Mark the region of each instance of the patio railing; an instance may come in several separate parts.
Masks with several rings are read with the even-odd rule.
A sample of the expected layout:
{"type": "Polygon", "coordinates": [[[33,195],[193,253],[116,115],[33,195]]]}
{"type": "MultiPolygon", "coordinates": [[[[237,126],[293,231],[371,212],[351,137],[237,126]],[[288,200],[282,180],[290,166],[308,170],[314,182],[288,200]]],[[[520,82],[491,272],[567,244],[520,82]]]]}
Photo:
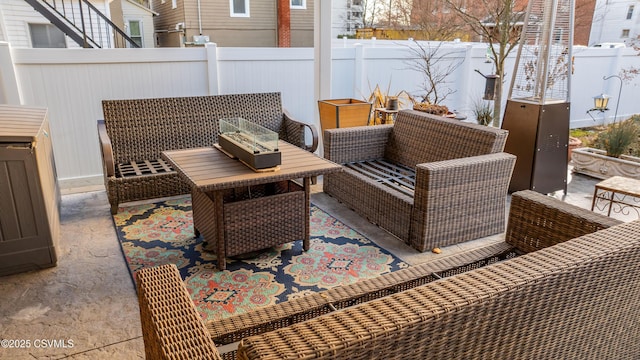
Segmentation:
{"type": "Polygon", "coordinates": [[[140,46],[91,3],[86,0],[24,0],[77,43],[84,48],[119,48],[124,47],[139,48],[140,46]]]}

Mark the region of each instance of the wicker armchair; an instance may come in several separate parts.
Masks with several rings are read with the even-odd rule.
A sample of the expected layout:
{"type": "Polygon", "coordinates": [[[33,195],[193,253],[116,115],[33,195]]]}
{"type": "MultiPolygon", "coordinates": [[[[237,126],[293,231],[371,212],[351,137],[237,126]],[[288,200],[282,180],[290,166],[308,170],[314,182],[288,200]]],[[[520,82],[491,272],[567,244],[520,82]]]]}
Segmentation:
{"type": "Polygon", "coordinates": [[[380,277],[325,291],[207,324],[202,322],[174,265],[139,270],[137,275],[143,334],[147,358],[152,359],[245,359],[474,359],[635,359],[640,352],[640,309],[635,301],[640,294],[640,221],[624,223],[531,191],[513,193],[506,242],[387,274],[380,277]],[[240,341],[237,351],[219,354],[216,345],[230,343],[240,341]]]}
{"type": "Polygon", "coordinates": [[[394,125],[358,127],[324,130],[324,157],[345,166],[341,174],[327,174],[323,181],[323,191],[344,203],[372,222],[385,229],[421,252],[503,232],[506,221],[506,202],[508,187],[515,162],[515,156],[503,152],[508,132],[504,130],[462,122],[411,110],[400,111],[394,125]]]}
{"type": "Polygon", "coordinates": [[[98,122],[98,131],[102,154],[105,183],[112,213],[116,213],[120,203],[189,193],[190,189],[181,180],[176,173],[161,157],[161,152],[167,150],[204,147],[209,147],[216,143],[218,134],[218,118],[242,117],[279,133],[280,139],[313,152],[317,149],[318,139],[316,127],[294,120],[282,107],[280,92],[224,95],[169,98],[114,100],[106,100],[102,102],[104,116],[104,120],[98,122]],[[309,141],[305,141],[305,128],[309,129],[311,136],[309,141]]]}

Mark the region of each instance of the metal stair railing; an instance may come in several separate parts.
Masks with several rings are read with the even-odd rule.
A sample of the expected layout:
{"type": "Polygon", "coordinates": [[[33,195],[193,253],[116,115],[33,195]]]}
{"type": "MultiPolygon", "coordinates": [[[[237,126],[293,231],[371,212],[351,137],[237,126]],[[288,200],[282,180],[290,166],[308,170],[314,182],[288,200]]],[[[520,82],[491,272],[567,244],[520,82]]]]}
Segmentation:
{"type": "Polygon", "coordinates": [[[101,48],[126,47],[139,48],[139,45],[92,4],[86,0],[24,0],[28,3],[37,11],[44,16],[73,40],[81,46],[85,48],[101,48]]]}

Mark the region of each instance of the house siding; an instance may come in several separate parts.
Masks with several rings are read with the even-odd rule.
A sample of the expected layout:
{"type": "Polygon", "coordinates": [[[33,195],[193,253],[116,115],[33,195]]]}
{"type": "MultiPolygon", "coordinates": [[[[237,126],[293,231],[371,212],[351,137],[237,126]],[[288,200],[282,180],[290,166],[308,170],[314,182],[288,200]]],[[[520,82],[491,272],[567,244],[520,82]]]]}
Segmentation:
{"type": "Polygon", "coordinates": [[[156,38],[157,46],[164,47],[174,47],[181,46],[181,37],[182,33],[176,31],[176,24],[185,22],[184,0],[176,0],[177,6],[174,10],[172,7],[172,0],[151,0],[151,9],[159,14],[153,21],[156,33],[156,38]]]}
{"type": "MultiPolygon", "coordinates": [[[[183,46],[180,42],[180,36],[184,34],[186,45],[192,45],[194,35],[202,35],[209,36],[209,40],[216,43],[221,47],[277,47],[277,1],[251,0],[249,4],[249,17],[230,17],[229,0],[200,0],[200,18],[198,14],[198,0],[178,0],[178,9],[171,9],[171,0],[165,0],[164,4],[159,0],[152,0],[152,9],[160,14],[154,19],[158,38],[162,39],[158,46],[183,46]],[[166,33],[175,30],[175,25],[181,22],[185,23],[184,33],[166,33]]],[[[313,25],[314,21],[313,0],[307,0],[307,10],[291,9],[291,45],[295,47],[313,47],[313,25]]]]}
{"type": "MultiPolygon", "coordinates": [[[[242,46],[276,46],[276,1],[250,1],[249,10],[250,17],[230,17],[229,0],[220,0],[201,7],[202,29],[202,34],[210,36],[210,41],[214,42],[221,46],[233,47],[242,46]]],[[[196,36],[198,29],[197,0],[188,0],[192,5],[187,10],[188,18],[194,19],[193,24],[188,26],[188,30],[193,30],[196,36]]]]}
{"type": "Polygon", "coordinates": [[[314,25],[314,0],[306,0],[307,8],[303,10],[301,9],[291,9],[291,47],[313,47],[314,41],[313,37],[314,25]]]}
{"type": "Polygon", "coordinates": [[[8,41],[8,39],[6,37],[6,27],[4,13],[2,5],[0,3],[0,41],[8,41]]]}
{"type": "Polygon", "coordinates": [[[128,22],[132,20],[137,20],[141,22],[143,41],[143,47],[147,48],[151,48],[155,47],[155,39],[153,17],[150,12],[132,4],[127,1],[122,1],[122,8],[123,20],[125,25],[121,27],[129,36],[129,31],[126,27],[128,26],[128,22]]]}

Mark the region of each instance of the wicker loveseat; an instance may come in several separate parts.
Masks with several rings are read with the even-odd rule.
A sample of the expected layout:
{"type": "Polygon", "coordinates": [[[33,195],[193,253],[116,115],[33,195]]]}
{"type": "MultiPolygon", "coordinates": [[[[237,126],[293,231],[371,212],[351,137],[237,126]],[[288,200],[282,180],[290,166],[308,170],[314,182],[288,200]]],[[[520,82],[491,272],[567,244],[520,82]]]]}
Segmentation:
{"type": "Polygon", "coordinates": [[[117,100],[106,100],[102,102],[104,120],[98,121],[98,130],[103,162],[104,178],[112,213],[116,213],[120,203],[189,193],[190,189],[180,179],[177,174],[161,157],[161,152],[167,150],[204,147],[209,147],[217,142],[218,131],[218,120],[222,118],[241,117],[259,124],[279,133],[281,139],[312,152],[316,150],[318,139],[316,127],[294,120],[282,107],[280,92],[266,93],[234,94],[225,95],[117,100]],[[305,127],[311,135],[310,141],[305,141],[305,127]]]}
{"type": "Polygon", "coordinates": [[[173,264],[141,270],[137,273],[139,303],[147,359],[221,359],[216,345],[240,341],[237,352],[223,353],[222,358],[257,359],[589,359],[637,359],[640,351],[640,221],[624,223],[565,203],[529,190],[513,193],[505,242],[401,270],[372,279],[336,288],[207,324],[202,322],[173,264]]]}
{"type": "Polygon", "coordinates": [[[504,130],[462,122],[411,110],[402,110],[392,125],[331,129],[324,132],[324,157],[344,166],[344,172],[325,175],[323,182],[324,191],[379,226],[385,229],[421,252],[503,232],[505,227],[507,190],[515,163],[515,156],[503,152],[508,132],[504,130]]]}

